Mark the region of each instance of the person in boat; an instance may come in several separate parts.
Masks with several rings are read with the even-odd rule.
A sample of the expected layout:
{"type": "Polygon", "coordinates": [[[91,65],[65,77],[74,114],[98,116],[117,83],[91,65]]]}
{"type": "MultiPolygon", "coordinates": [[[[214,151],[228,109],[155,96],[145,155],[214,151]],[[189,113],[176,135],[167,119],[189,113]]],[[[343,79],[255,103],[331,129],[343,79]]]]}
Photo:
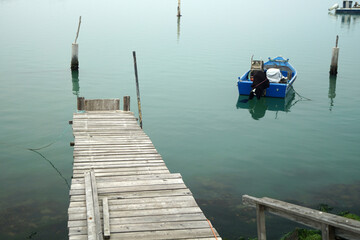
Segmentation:
{"type": "Polygon", "coordinates": [[[356,3],[355,1],[354,8],[360,8],[360,5],[357,1],[356,3]]]}
{"type": "Polygon", "coordinates": [[[254,98],[254,96],[256,96],[258,100],[259,99],[266,94],[266,87],[267,89],[270,85],[269,80],[268,80],[264,71],[256,71],[253,78],[254,78],[252,85],[251,84],[252,90],[250,91],[249,98],[250,100],[254,98]]]}

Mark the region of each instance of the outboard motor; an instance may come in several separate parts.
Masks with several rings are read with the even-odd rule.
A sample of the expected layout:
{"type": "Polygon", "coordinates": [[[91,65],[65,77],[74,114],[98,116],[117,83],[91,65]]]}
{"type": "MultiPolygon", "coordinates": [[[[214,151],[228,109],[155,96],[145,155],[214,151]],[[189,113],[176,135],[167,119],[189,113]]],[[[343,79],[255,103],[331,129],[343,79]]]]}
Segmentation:
{"type": "Polygon", "coordinates": [[[337,4],[335,4],[327,10],[331,11],[335,9],[338,9],[339,8],[339,4],[335,3],[337,4]]]}
{"type": "Polygon", "coordinates": [[[264,71],[264,61],[262,60],[255,60],[251,59],[251,64],[249,80],[253,81],[253,77],[256,71],[264,71]]]}

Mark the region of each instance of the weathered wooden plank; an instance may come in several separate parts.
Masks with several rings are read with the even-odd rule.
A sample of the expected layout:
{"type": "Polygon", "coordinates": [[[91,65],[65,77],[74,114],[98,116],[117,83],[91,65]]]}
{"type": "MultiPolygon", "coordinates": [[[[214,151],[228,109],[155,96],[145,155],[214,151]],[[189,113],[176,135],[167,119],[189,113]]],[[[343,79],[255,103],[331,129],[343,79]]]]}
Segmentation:
{"type": "MultiPolygon", "coordinates": [[[[113,234],[118,233],[138,232],[151,231],[177,230],[181,230],[184,229],[188,230],[195,229],[208,229],[209,225],[207,221],[203,220],[204,221],[176,222],[169,222],[155,223],[151,223],[131,224],[129,223],[125,225],[115,225],[111,226],[112,232],[113,234]]],[[[85,234],[87,230],[86,227],[73,227],[75,228],[70,228],[69,231],[71,235],[80,234],[85,234]]]]}
{"type": "MultiPolygon", "coordinates": [[[[146,198],[153,197],[174,196],[192,196],[191,190],[187,189],[176,189],[174,190],[160,190],[156,191],[136,192],[126,192],[118,194],[116,196],[109,194],[103,194],[99,197],[107,197],[110,199],[127,199],[146,198]]],[[[80,201],[84,201],[86,196],[82,195],[73,195],[75,196],[70,196],[70,201],[73,202],[80,201]]]]}
{"type": "Polygon", "coordinates": [[[98,198],[98,189],[96,181],[95,174],[93,170],[91,170],[90,173],[91,183],[93,196],[93,200],[95,216],[95,222],[97,238],[99,240],[103,240],[103,234],[101,226],[100,215],[100,210],[98,198]]]}
{"type": "MultiPolygon", "coordinates": [[[[98,183],[105,182],[110,182],[116,181],[114,182],[125,181],[129,181],[148,180],[169,179],[174,179],[181,178],[181,174],[177,173],[171,173],[173,174],[168,173],[170,174],[153,174],[149,175],[149,174],[144,175],[124,176],[98,176],[98,174],[96,178],[98,183]]],[[[75,184],[84,183],[84,179],[78,178],[80,179],[72,179],[72,184],[75,184]]]]}
{"type": "MultiPolygon", "coordinates": [[[[198,212],[200,213],[191,213],[175,214],[163,215],[151,216],[129,217],[113,218],[112,216],[110,219],[110,225],[125,225],[129,223],[131,224],[152,223],[170,222],[191,221],[195,221],[206,220],[206,218],[202,212],[198,212]]],[[[86,220],[76,220],[74,221],[69,221],[68,223],[68,227],[77,227],[86,226],[86,220]]]]}
{"type": "MultiPolygon", "coordinates": [[[[191,201],[195,202],[194,198],[191,196],[186,195],[184,196],[169,196],[151,197],[145,198],[125,199],[117,199],[109,197],[105,197],[108,199],[109,204],[111,204],[111,206],[120,205],[125,205],[129,204],[133,205],[140,204],[163,203],[163,204],[167,203],[182,202],[191,201]]],[[[84,207],[87,205],[83,202],[81,201],[79,202],[71,202],[68,208],[84,207]]],[[[106,198],[100,196],[99,199],[101,199],[106,198]]]]}
{"type": "Polygon", "coordinates": [[[87,229],[87,235],[89,240],[98,240],[97,236],[95,218],[95,214],[93,198],[93,190],[91,182],[90,172],[89,172],[84,173],[84,174],[86,189],[86,209],[87,229]]]}
{"type": "MultiPolygon", "coordinates": [[[[116,233],[112,234],[111,239],[120,239],[135,240],[142,239],[153,240],[176,239],[194,239],[194,235],[198,239],[206,238],[215,239],[215,238],[210,228],[203,228],[201,229],[184,229],[178,230],[156,231],[133,232],[123,233],[116,233]]],[[[78,237],[73,236],[70,240],[86,240],[86,235],[78,235],[78,237]]],[[[219,236],[217,240],[221,240],[219,236]]]]}
{"type": "MultiPolygon", "coordinates": [[[[161,170],[156,170],[138,171],[133,171],[115,172],[110,171],[106,172],[98,172],[97,175],[100,176],[106,177],[107,176],[113,177],[124,176],[134,176],[147,174],[151,175],[152,174],[164,174],[169,173],[169,171],[168,169],[165,169],[161,170]]],[[[81,177],[81,173],[79,173],[73,175],[73,179],[76,179],[81,177]]]]}
{"type": "MultiPolygon", "coordinates": [[[[182,184],[184,183],[182,179],[181,178],[178,178],[174,179],[163,179],[147,180],[119,181],[115,181],[97,182],[97,189],[102,190],[106,188],[121,188],[131,186],[140,186],[155,185],[178,184],[182,184]]],[[[85,187],[83,183],[75,183],[77,184],[72,184],[71,189],[73,190],[80,189],[84,189],[85,187]]]]}
{"type": "MultiPolygon", "coordinates": [[[[116,173],[120,172],[124,172],[143,171],[148,171],[150,174],[152,171],[163,170],[167,170],[167,167],[165,166],[140,166],[138,167],[130,166],[128,167],[116,167],[108,169],[107,168],[103,169],[94,169],[94,171],[97,175],[98,177],[98,173],[105,172],[112,172],[116,173]]],[[[73,173],[76,174],[83,174],[86,170],[87,169],[82,169],[76,170],[78,169],[74,169],[73,173]]]]}
{"type": "Polygon", "coordinates": [[[110,237],[110,216],[109,211],[108,198],[106,197],[102,199],[103,207],[103,221],[104,237],[105,239],[109,239],[110,237]]]}
{"type": "MultiPolygon", "coordinates": [[[[131,210],[136,211],[142,210],[157,209],[177,208],[190,207],[198,207],[197,203],[193,200],[187,200],[189,201],[173,202],[157,202],[147,203],[137,204],[117,205],[110,205],[109,207],[112,212],[115,211],[127,211],[131,210]]],[[[83,207],[78,206],[74,207],[71,207],[67,210],[69,214],[76,213],[86,212],[86,207],[83,207]]]]}
{"type": "Polygon", "coordinates": [[[154,157],[136,157],[137,156],[130,158],[131,157],[119,158],[86,158],[78,159],[74,160],[74,163],[81,165],[81,164],[94,163],[103,163],[105,164],[113,162],[115,163],[118,162],[124,162],[131,163],[136,162],[140,163],[151,162],[163,162],[163,160],[162,158],[158,156],[154,157]]]}
{"type": "MultiPolygon", "coordinates": [[[[113,211],[111,214],[111,218],[133,217],[148,216],[172,215],[179,214],[202,213],[201,208],[197,207],[184,207],[182,208],[170,208],[152,209],[148,209],[133,211],[135,210],[113,211]]],[[[69,220],[85,220],[86,218],[86,213],[73,213],[69,214],[69,220]]]]}
{"type": "Polygon", "coordinates": [[[144,163],[144,164],[133,162],[135,163],[125,164],[121,164],[121,161],[120,163],[116,163],[108,165],[97,165],[94,163],[89,163],[85,166],[74,166],[73,169],[75,170],[88,169],[95,168],[95,166],[98,170],[103,169],[123,168],[132,167],[141,167],[160,166],[164,166],[166,165],[162,162],[158,163],[144,163]]]}
{"type": "MultiPolygon", "coordinates": [[[[185,184],[167,184],[159,185],[161,184],[157,185],[147,185],[141,186],[143,185],[135,186],[125,186],[120,189],[116,187],[114,188],[106,188],[98,189],[98,193],[101,194],[117,193],[130,192],[152,191],[159,190],[167,190],[184,189],[186,188],[185,184]]],[[[85,195],[85,190],[83,189],[71,189],[70,191],[70,195],[85,195]]]]}

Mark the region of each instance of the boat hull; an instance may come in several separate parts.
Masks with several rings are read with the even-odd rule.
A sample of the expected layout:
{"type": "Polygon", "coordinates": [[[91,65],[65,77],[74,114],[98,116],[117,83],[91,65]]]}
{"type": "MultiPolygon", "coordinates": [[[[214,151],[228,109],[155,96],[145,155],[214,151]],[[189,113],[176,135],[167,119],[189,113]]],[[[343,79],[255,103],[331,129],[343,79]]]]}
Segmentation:
{"type": "MultiPolygon", "coordinates": [[[[282,67],[286,67],[292,71],[292,76],[290,80],[286,83],[275,83],[271,82],[269,88],[266,89],[266,92],[265,97],[267,97],[284,98],[287,94],[291,88],[295,80],[296,80],[297,74],[296,70],[284,59],[282,57],[278,57],[264,64],[264,66],[271,66],[275,65],[280,68],[282,67]]],[[[250,80],[248,78],[250,70],[249,70],[242,76],[237,79],[239,79],[237,83],[238,87],[238,90],[240,95],[249,95],[252,88],[251,86],[253,82],[250,80]]],[[[287,72],[283,72],[283,75],[286,76],[287,72]]]]}
{"type": "Polygon", "coordinates": [[[336,9],[335,12],[337,14],[360,14],[360,8],[339,8],[341,9],[336,9]]]}

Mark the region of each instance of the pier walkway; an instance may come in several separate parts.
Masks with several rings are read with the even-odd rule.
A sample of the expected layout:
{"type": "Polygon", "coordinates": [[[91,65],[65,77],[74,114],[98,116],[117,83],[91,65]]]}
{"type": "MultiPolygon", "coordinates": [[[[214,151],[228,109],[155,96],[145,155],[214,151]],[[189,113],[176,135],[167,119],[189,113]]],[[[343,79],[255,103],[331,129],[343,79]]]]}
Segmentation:
{"type": "Polygon", "coordinates": [[[73,118],[74,151],[73,176],[70,192],[70,203],[68,211],[69,240],[102,239],[196,239],[202,240],[221,239],[216,231],[204,215],[194,199],[191,192],[184,183],[180,174],[169,172],[162,158],[153,145],[150,139],[138,125],[137,120],[131,112],[116,110],[106,111],[87,111],[83,113],[74,113],[73,118]]]}

